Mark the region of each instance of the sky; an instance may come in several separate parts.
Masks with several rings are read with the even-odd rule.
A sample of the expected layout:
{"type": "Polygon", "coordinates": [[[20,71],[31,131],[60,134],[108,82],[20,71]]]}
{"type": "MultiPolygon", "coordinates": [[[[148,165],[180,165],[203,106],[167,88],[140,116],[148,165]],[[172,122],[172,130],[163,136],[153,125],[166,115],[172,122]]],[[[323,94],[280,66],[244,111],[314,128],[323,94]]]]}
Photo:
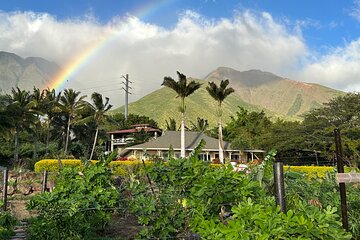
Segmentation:
{"type": "Polygon", "coordinates": [[[54,85],[59,91],[65,88],[72,87],[88,95],[97,90],[108,97],[115,106],[122,105],[124,100],[123,76],[129,74],[131,93],[129,100],[134,101],[159,88],[165,75],[177,79],[176,71],[180,71],[189,77],[202,78],[218,67],[230,67],[240,71],[257,69],[295,80],[320,84],[347,92],[360,91],[360,0],[180,0],[63,0],[0,0],[0,51],[12,52],[23,57],[41,57],[57,63],[63,71],[54,81],[54,85]]]}

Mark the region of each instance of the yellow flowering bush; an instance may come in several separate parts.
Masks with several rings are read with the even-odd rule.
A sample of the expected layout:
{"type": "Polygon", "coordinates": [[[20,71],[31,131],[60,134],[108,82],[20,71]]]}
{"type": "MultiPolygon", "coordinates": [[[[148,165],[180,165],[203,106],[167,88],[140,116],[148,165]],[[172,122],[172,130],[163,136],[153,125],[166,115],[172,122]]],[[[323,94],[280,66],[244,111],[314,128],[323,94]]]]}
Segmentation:
{"type": "MultiPolygon", "coordinates": [[[[309,179],[320,178],[324,178],[327,172],[331,173],[330,172],[334,171],[334,167],[332,166],[284,166],[284,171],[291,171],[296,172],[305,173],[306,175],[309,179]]],[[[350,172],[351,170],[351,168],[347,167],[345,167],[345,172],[350,172]]]]}
{"type": "MultiPolygon", "coordinates": [[[[110,162],[109,166],[113,169],[114,174],[120,176],[128,175],[130,173],[138,173],[142,168],[142,161],[130,160],[128,161],[114,161],[110,162]]],[[[50,172],[58,172],[60,168],[58,160],[52,159],[44,159],[37,162],[34,167],[35,168],[35,172],[42,172],[46,170],[50,172]]],[[[79,169],[80,170],[83,165],[81,161],[82,160],[74,159],[62,159],[61,162],[64,168],[65,167],[74,167],[79,169]]],[[[92,160],[89,162],[94,163],[99,162],[96,160],[92,160]]],[[[145,162],[147,166],[148,165],[152,163],[151,162],[145,162]]]]}

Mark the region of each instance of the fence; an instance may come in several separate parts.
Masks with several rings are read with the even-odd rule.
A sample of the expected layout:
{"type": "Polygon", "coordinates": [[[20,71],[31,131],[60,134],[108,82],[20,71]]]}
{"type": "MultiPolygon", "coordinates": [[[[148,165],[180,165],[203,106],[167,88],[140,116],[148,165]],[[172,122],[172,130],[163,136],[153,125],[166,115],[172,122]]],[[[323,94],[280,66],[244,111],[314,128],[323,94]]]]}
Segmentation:
{"type": "Polygon", "coordinates": [[[43,192],[48,191],[52,189],[54,185],[54,181],[53,179],[56,174],[52,173],[50,178],[47,176],[49,175],[47,171],[42,172],[44,173],[39,173],[27,171],[23,172],[17,171],[9,171],[8,169],[4,169],[2,174],[0,178],[1,178],[2,185],[0,187],[2,193],[3,209],[5,211],[7,210],[9,197],[12,199],[25,196],[32,195],[43,192]]]}

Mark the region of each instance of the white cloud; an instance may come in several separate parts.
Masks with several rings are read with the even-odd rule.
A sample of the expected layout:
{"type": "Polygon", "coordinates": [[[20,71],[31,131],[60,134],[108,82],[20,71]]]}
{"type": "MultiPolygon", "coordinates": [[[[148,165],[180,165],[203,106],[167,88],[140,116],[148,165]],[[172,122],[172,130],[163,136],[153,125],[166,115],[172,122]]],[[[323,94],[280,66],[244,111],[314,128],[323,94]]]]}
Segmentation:
{"type": "Polygon", "coordinates": [[[300,78],[309,82],[314,82],[322,84],[330,87],[347,91],[360,91],[360,39],[348,43],[345,47],[340,48],[340,47],[333,50],[326,55],[314,60],[310,63],[307,64],[300,75],[300,78]]]}
{"type": "Polygon", "coordinates": [[[358,21],[360,22],[360,0],[354,0],[353,3],[353,5],[351,9],[349,14],[358,21]]]}
{"type": "MultiPolygon", "coordinates": [[[[305,66],[305,73],[301,72],[301,67],[310,54],[299,29],[288,29],[287,25],[275,21],[269,13],[256,13],[249,11],[238,13],[231,18],[216,20],[210,20],[192,11],[188,11],[181,15],[176,25],[169,30],[156,25],[145,23],[135,17],[130,16],[120,17],[114,17],[108,24],[100,24],[92,17],[87,16],[83,18],[60,21],[50,15],[27,12],[0,13],[0,50],[12,52],[24,57],[31,56],[39,56],[64,66],[73,58],[100,41],[111,32],[113,33],[107,42],[84,62],[68,86],[77,88],[90,95],[92,91],[99,91],[110,97],[112,103],[118,105],[123,102],[124,96],[121,86],[122,76],[129,73],[133,89],[129,100],[135,100],[154,90],[159,88],[164,76],[172,76],[176,78],[176,70],[182,72],[188,76],[201,78],[219,66],[227,66],[238,70],[259,69],[284,76],[297,76],[301,79],[329,83],[321,77],[315,79],[312,75],[321,76],[328,72],[326,62],[333,62],[348,51],[338,50],[334,56],[330,55],[310,64],[305,66]]],[[[339,81],[338,88],[343,89],[355,84],[340,74],[334,81],[339,81]]],[[[343,59],[343,64],[338,63],[338,72],[356,71],[349,65],[348,59],[343,59]]]]}

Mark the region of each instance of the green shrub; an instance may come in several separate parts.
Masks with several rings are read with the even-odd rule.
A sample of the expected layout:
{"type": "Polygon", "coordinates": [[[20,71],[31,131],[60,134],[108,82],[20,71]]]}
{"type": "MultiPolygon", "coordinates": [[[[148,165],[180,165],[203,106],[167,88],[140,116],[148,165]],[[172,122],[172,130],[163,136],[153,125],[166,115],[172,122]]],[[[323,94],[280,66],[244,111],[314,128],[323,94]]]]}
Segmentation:
{"type": "Polygon", "coordinates": [[[236,173],[232,171],[232,167],[227,166],[213,167],[208,163],[198,159],[196,152],[188,158],[172,159],[167,162],[155,162],[154,165],[148,167],[146,172],[150,177],[154,191],[151,190],[148,182],[141,181],[141,179],[133,179],[129,184],[129,188],[131,192],[131,196],[128,202],[131,211],[138,216],[139,223],[144,226],[139,235],[140,238],[166,238],[170,237],[175,238],[189,237],[190,231],[189,226],[195,229],[198,223],[194,217],[196,215],[206,216],[207,218],[218,217],[221,207],[226,206],[226,209],[230,209],[240,201],[249,197],[261,198],[265,196],[264,192],[256,181],[253,181],[244,174],[236,173]]]}
{"type": "Polygon", "coordinates": [[[264,191],[271,185],[272,171],[272,161],[275,153],[270,154],[264,164],[253,169],[254,173],[248,175],[240,172],[233,172],[229,166],[213,167],[209,164],[198,159],[195,153],[187,159],[173,159],[166,163],[157,162],[146,171],[152,182],[151,187],[149,181],[143,181],[134,177],[128,184],[129,191],[127,201],[131,211],[137,216],[140,224],[144,227],[139,234],[138,238],[187,238],[196,236],[205,239],[351,239],[351,234],[344,232],[341,227],[340,219],[334,207],[319,208],[301,200],[301,196],[295,196],[297,210],[290,207],[287,214],[281,213],[276,205],[274,197],[269,197],[269,192],[264,191]]]}
{"type": "MultiPolygon", "coordinates": [[[[287,173],[293,173],[288,171],[285,175],[285,184],[286,202],[289,208],[294,210],[301,209],[304,203],[310,204],[322,209],[328,206],[337,207],[337,214],[340,215],[340,201],[339,186],[336,182],[334,172],[330,173],[326,173],[324,178],[314,178],[310,179],[301,174],[296,175],[287,173]]],[[[347,199],[349,223],[349,227],[350,231],[353,235],[354,239],[360,239],[360,204],[359,199],[360,193],[360,189],[359,185],[353,184],[346,184],[347,199]]]]}
{"type": "Polygon", "coordinates": [[[290,209],[286,214],[282,213],[271,198],[265,198],[262,203],[254,203],[250,197],[247,201],[243,201],[232,208],[232,217],[221,222],[220,220],[215,218],[207,219],[201,216],[197,216],[199,224],[195,230],[200,234],[203,239],[221,240],[226,239],[230,240],[235,239],[297,239],[351,239],[351,234],[347,233],[341,229],[340,223],[338,220],[339,216],[335,214],[336,208],[329,207],[323,210],[313,206],[304,206],[306,210],[295,213],[290,209]]]}
{"type": "Polygon", "coordinates": [[[53,192],[43,193],[34,197],[29,201],[27,206],[29,210],[35,210],[38,216],[32,220],[29,231],[30,239],[86,239],[92,236],[96,230],[103,228],[110,218],[110,214],[118,204],[118,192],[112,183],[112,174],[107,162],[100,161],[95,164],[89,164],[83,167],[81,173],[75,168],[65,168],[61,171],[59,176],[56,181],[56,187],[53,192]]]}
{"type": "MultiPolygon", "coordinates": [[[[13,236],[14,231],[14,227],[16,223],[16,219],[8,212],[0,212],[0,239],[9,239],[12,234],[13,236]]],[[[0,204],[0,207],[2,207],[2,201],[0,204]]]]}

